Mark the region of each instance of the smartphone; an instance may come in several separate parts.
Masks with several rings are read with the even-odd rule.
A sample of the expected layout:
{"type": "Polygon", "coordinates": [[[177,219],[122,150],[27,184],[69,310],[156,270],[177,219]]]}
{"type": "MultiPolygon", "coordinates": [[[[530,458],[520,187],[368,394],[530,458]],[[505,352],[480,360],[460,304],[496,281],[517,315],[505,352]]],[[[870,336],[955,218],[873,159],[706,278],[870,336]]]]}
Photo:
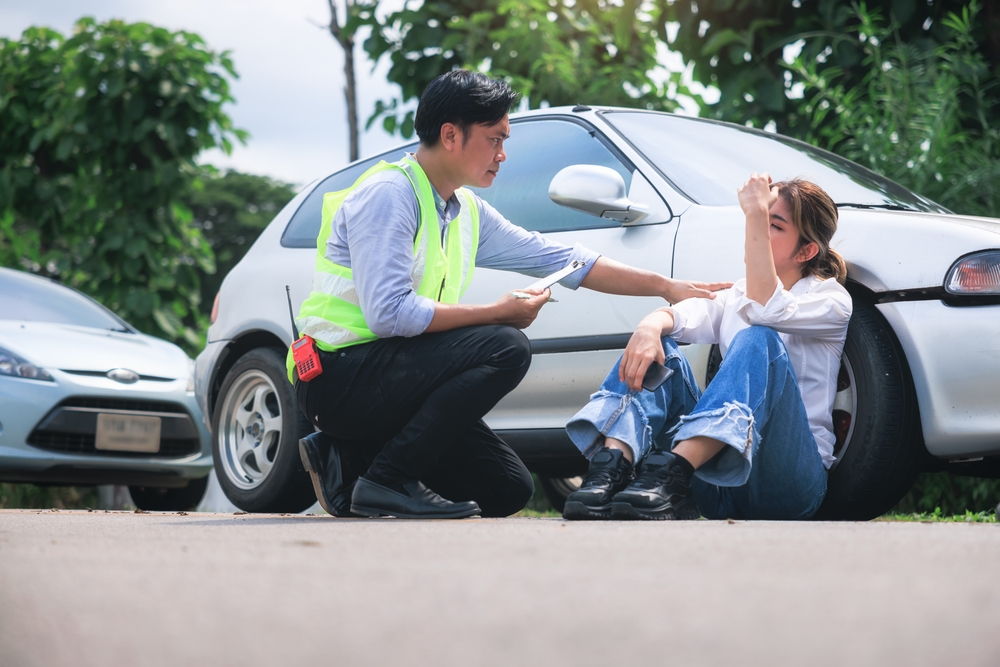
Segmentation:
{"type": "Polygon", "coordinates": [[[673,373],[673,369],[668,368],[654,360],[648,368],[644,376],[642,383],[642,389],[649,391],[653,391],[662,385],[673,373]]]}

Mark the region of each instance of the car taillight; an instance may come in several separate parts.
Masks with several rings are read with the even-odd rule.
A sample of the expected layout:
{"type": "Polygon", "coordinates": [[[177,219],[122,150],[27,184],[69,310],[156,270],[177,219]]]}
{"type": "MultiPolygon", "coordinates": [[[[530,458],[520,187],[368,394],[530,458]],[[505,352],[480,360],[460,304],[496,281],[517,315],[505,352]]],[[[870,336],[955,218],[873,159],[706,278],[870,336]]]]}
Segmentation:
{"type": "Polygon", "coordinates": [[[214,324],[217,319],[219,311],[220,299],[221,292],[218,292],[215,297],[210,317],[210,324],[214,324]]]}

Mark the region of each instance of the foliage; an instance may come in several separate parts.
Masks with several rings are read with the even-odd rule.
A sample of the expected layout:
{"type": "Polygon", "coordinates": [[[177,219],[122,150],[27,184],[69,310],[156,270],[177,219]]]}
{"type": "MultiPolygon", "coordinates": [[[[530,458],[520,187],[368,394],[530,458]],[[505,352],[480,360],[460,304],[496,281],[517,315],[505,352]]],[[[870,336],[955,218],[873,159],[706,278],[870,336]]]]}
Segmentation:
{"type": "Polygon", "coordinates": [[[947,472],[921,473],[910,491],[897,505],[892,511],[901,513],[920,512],[939,512],[945,514],[960,514],[968,511],[977,512],[994,510],[1000,502],[1000,480],[958,476],[947,472]]]}
{"type": "Polygon", "coordinates": [[[996,79],[991,76],[989,65],[978,50],[972,34],[979,6],[974,0],[959,15],[951,14],[941,22],[951,32],[945,43],[920,45],[904,42],[895,26],[882,24],[877,14],[859,11],[866,73],[858,85],[852,85],[839,68],[831,67],[820,73],[813,62],[800,58],[793,66],[809,87],[809,103],[805,109],[816,129],[810,139],[897,181],[961,213],[1000,217],[1000,128],[991,126],[990,117],[1000,105],[996,79]]]}
{"type": "MultiPolygon", "coordinates": [[[[660,14],[664,35],[667,22],[675,22],[677,33],[669,46],[693,66],[693,78],[705,85],[715,85],[722,93],[719,102],[705,109],[705,115],[742,124],[748,122],[759,128],[773,121],[779,133],[804,139],[817,119],[803,109],[808,102],[799,93],[804,81],[797,71],[784,68],[784,47],[801,46],[800,59],[813,65],[816,74],[823,76],[828,68],[838,68],[847,89],[857,87],[868,72],[861,38],[865,33],[859,13],[879,14],[894,24],[899,41],[924,52],[950,39],[950,29],[944,22],[949,13],[961,14],[969,0],[870,0],[859,6],[837,0],[704,0],[693,2],[653,0],[663,8],[660,14]]],[[[983,16],[970,33],[978,53],[993,69],[1000,65],[1000,6],[988,2],[983,16]]],[[[1000,120],[1000,109],[990,112],[993,124],[1000,120]]]]}
{"type": "Polygon", "coordinates": [[[896,522],[945,523],[997,523],[997,515],[995,510],[975,512],[967,509],[964,513],[950,514],[942,512],[940,508],[936,508],[933,512],[891,512],[880,517],[875,521],[896,522]]]}
{"type": "Polygon", "coordinates": [[[591,103],[669,110],[678,107],[674,97],[679,93],[691,95],[680,83],[680,74],[660,69],[656,55],[659,42],[658,10],[640,0],[623,0],[617,3],[598,0],[436,0],[417,5],[411,3],[379,20],[372,9],[360,11],[362,18],[373,24],[373,32],[364,45],[374,62],[386,54],[391,62],[388,79],[401,87],[400,95],[389,101],[379,101],[368,125],[381,118],[385,129],[409,137],[413,135],[413,111],[403,112],[403,104],[418,97],[434,77],[458,67],[476,69],[505,79],[525,96],[529,107],[591,103]]]}
{"type": "Polygon", "coordinates": [[[227,53],[211,52],[198,35],[114,20],[102,24],[84,17],[69,39],[50,29],[31,27],[17,40],[0,39],[0,262],[55,277],[93,296],[143,331],[185,343],[190,351],[199,347],[201,325],[199,272],[214,272],[211,250],[179,199],[194,178],[194,157],[203,149],[219,147],[229,152],[233,137],[242,141],[247,134],[233,128],[222,106],[231,100],[227,78],[237,76],[227,53]]]}
{"type": "Polygon", "coordinates": [[[241,259],[262,231],[295,194],[290,185],[267,177],[242,173],[232,170],[221,172],[211,167],[202,167],[194,186],[180,201],[192,213],[191,223],[207,242],[215,258],[215,271],[200,276],[201,304],[210,306],[224,278],[241,259]]]}
{"type": "Polygon", "coordinates": [[[98,492],[96,487],[74,487],[40,486],[29,484],[0,483],[0,509],[24,508],[41,509],[47,508],[74,509],[96,508],[98,504],[98,492]]]}

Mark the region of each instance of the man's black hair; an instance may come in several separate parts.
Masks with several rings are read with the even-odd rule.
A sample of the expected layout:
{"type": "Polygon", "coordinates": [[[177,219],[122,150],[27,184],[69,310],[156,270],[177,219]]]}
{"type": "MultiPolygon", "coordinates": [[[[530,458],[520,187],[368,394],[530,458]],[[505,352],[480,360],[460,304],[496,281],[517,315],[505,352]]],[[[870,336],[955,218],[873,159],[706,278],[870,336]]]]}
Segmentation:
{"type": "Polygon", "coordinates": [[[451,123],[459,127],[463,134],[463,144],[468,141],[470,127],[475,124],[496,125],[520,99],[521,95],[511,89],[505,81],[490,78],[482,73],[458,69],[439,76],[428,85],[420,99],[414,122],[416,132],[422,144],[428,147],[434,147],[440,139],[441,126],[446,123],[451,123]]]}

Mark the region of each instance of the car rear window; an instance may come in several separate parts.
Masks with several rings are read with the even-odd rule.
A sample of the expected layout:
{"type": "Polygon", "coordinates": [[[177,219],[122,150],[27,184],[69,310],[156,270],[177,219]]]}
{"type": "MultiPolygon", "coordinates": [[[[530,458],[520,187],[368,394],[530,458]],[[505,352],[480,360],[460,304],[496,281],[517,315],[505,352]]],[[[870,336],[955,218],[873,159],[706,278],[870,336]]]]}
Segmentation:
{"type": "Polygon", "coordinates": [[[323,198],[326,193],[338,191],[349,187],[369,168],[381,160],[395,161],[403,157],[405,153],[416,150],[416,143],[355,163],[347,168],[328,177],[319,183],[305,199],[290,220],[281,239],[281,245],[285,247],[302,248],[315,248],[320,227],[323,198]]]}

